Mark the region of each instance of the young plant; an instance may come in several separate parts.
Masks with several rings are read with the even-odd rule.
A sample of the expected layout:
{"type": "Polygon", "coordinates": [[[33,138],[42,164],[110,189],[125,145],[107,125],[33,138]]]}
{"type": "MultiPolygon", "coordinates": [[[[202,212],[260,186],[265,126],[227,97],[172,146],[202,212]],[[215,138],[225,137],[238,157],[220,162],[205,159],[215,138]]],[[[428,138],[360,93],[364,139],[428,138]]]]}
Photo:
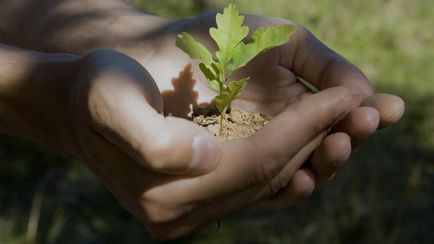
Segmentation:
{"type": "Polygon", "coordinates": [[[214,55],[203,45],[186,32],[183,32],[177,36],[176,45],[186,53],[193,59],[198,59],[202,62],[198,66],[207,79],[210,87],[219,93],[215,98],[215,104],[220,114],[220,134],[222,131],[223,120],[226,112],[232,101],[240,95],[244,88],[249,78],[248,77],[237,80],[228,81],[233,72],[243,67],[256,56],[266,51],[271,48],[276,47],[288,42],[293,31],[293,27],[289,25],[285,25],[276,27],[258,28],[247,42],[243,41],[249,33],[249,27],[243,26],[244,16],[239,15],[239,12],[235,5],[229,4],[224,10],[222,14],[218,13],[216,17],[217,28],[209,28],[210,35],[217,45],[218,49],[214,55]]]}

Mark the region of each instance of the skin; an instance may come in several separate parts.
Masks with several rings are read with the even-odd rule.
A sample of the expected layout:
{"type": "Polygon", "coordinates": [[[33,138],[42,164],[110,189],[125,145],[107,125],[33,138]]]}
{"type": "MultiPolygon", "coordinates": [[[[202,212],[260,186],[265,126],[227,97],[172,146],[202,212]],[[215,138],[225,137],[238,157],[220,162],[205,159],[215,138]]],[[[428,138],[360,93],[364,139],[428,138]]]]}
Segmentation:
{"type": "Polygon", "coordinates": [[[31,1],[17,1],[5,0],[0,5],[0,13],[10,25],[0,27],[0,42],[29,49],[46,52],[66,52],[84,56],[35,52],[4,45],[0,45],[0,128],[3,132],[40,141],[71,153],[86,162],[126,209],[142,222],[157,238],[168,239],[184,235],[206,223],[251,204],[258,203],[271,208],[284,208],[300,201],[312,193],[316,185],[323,184],[342,166],[356,147],[374,133],[378,126],[382,128],[397,122],[404,112],[404,102],[399,98],[389,94],[374,94],[370,83],[360,70],[320,42],[302,26],[282,19],[247,15],[246,22],[250,29],[270,25],[293,24],[296,30],[290,42],[255,59],[235,76],[250,77],[249,83],[241,97],[232,105],[248,110],[264,112],[275,116],[272,121],[252,137],[224,143],[220,143],[202,128],[182,118],[162,116],[163,104],[172,108],[178,107],[159,94],[173,89],[172,78],[191,65],[191,80],[195,81],[193,88],[197,95],[197,103],[209,102],[215,95],[190,59],[174,45],[177,32],[187,31],[211,49],[216,48],[208,36],[208,28],[214,24],[215,14],[207,14],[188,20],[170,20],[141,13],[122,1],[107,1],[65,0],[45,6],[49,1],[41,1],[36,9],[31,1]],[[310,94],[297,80],[299,76],[311,82],[321,90],[318,94],[310,94]],[[130,56],[110,50],[90,51],[98,48],[112,48],[130,56]]]}

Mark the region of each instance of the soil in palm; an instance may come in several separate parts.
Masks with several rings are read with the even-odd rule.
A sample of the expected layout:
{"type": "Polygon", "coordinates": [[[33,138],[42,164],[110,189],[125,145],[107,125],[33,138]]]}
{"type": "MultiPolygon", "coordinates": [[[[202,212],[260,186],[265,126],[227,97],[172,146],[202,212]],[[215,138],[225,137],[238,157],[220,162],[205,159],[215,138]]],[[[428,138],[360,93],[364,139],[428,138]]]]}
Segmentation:
{"type": "Polygon", "coordinates": [[[218,113],[215,108],[201,108],[196,110],[193,116],[193,121],[197,124],[205,128],[213,134],[218,137],[220,141],[226,141],[250,136],[252,135],[266,124],[267,124],[271,117],[263,114],[236,109],[232,109],[224,115],[223,126],[221,133],[220,130],[220,117],[218,113]]]}

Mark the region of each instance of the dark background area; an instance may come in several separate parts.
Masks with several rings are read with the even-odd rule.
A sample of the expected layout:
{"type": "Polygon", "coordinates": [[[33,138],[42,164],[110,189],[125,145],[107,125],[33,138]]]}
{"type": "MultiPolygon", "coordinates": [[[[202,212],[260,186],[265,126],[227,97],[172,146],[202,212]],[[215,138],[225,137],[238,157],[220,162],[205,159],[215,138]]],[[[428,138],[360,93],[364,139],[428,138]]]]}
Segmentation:
{"type": "MultiPolygon", "coordinates": [[[[221,219],[221,229],[216,231],[217,225],[210,225],[199,232],[175,242],[180,243],[434,243],[434,73],[432,65],[434,58],[434,4],[431,0],[397,1],[376,0],[320,1],[271,0],[265,1],[234,1],[244,13],[281,16],[305,24],[320,39],[361,68],[369,77],[378,91],[385,91],[402,96],[407,104],[407,112],[399,124],[379,132],[359,149],[329,184],[316,192],[313,197],[299,205],[285,210],[273,211],[252,207],[221,219]]],[[[33,142],[0,135],[0,243],[156,243],[143,227],[124,210],[84,164],[33,142]]],[[[154,1],[134,0],[136,5],[148,12],[173,18],[189,17],[207,11],[224,7],[228,1],[208,0],[164,0],[154,1]]]]}

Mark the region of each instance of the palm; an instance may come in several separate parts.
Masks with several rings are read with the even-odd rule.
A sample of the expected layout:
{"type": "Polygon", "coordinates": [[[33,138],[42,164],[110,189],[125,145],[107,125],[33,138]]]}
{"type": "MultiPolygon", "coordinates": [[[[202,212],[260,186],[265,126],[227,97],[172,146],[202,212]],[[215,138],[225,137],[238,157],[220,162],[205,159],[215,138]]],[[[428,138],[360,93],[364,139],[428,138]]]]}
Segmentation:
{"type": "MultiPolygon", "coordinates": [[[[196,104],[208,103],[216,96],[216,92],[209,88],[206,79],[200,71],[196,62],[191,60],[179,49],[174,44],[176,34],[182,31],[194,28],[194,34],[206,45],[212,48],[214,44],[209,36],[208,31],[209,27],[213,25],[214,15],[209,14],[201,16],[190,21],[187,25],[184,23],[181,28],[176,28],[167,36],[156,37],[155,43],[159,43],[159,53],[152,58],[152,62],[147,62],[143,64],[150,72],[154,78],[163,96],[165,110],[166,114],[182,117],[186,117],[188,111],[196,104]]],[[[245,77],[249,77],[250,79],[242,95],[233,104],[233,106],[242,108],[247,110],[261,112],[267,114],[276,114],[284,108],[295,97],[306,91],[297,81],[296,77],[292,71],[279,64],[279,48],[275,48],[259,56],[253,60],[244,68],[234,74],[233,79],[245,77]]],[[[271,22],[266,17],[250,16],[246,18],[246,22],[253,30],[257,28],[261,22],[268,21],[267,24],[271,22]]]]}
{"type": "Polygon", "coordinates": [[[274,49],[257,57],[242,70],[237,75],[241,77],[250,77],[249,82],[244,92],[238,100],[234,101],[234,106],[239,106],[248,110],[256,111],[268,114],[274,115],[278,113],[297,97],[306,91],[302,85],[297,82],[297,78],[292,71],[278,64],[279,49],[274,49]]]}

